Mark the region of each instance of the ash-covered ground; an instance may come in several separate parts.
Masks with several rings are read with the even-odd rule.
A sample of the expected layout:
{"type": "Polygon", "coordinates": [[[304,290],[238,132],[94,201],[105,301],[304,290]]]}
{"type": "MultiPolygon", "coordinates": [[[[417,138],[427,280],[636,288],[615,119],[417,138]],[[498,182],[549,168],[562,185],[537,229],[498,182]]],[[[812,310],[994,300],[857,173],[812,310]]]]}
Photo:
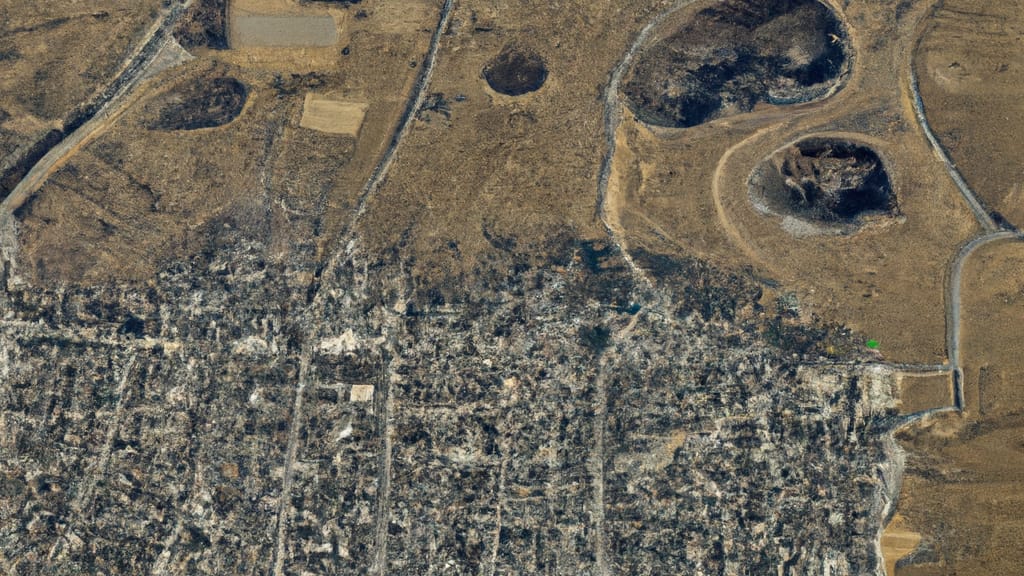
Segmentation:
{"type": "Polygon", "coordinates": [[[459,289],[416,282],[406,272],[410,256],[399,247],[389,254],[362,254],[359,245],[327,267],[309,289],[310,270],[268,264],[265,245],[220,221],[208,229],[209,245],[199,257],[172,265],[146,284],[91,289],[30,286],[7,260],[0,304],[0,567],[8,574],[871,574],[879,570],[876,542],[890,490],[887,455],[891,398],[887,374],[820,364],[852,343],[849,333],[799,316],[795,306],[766,305],[756,281],[702,264],[639,251],[635,256],[651,284],[639,281],[611,247],[565,236],[542,267],[513,251],[500,251],[459,289]]]}

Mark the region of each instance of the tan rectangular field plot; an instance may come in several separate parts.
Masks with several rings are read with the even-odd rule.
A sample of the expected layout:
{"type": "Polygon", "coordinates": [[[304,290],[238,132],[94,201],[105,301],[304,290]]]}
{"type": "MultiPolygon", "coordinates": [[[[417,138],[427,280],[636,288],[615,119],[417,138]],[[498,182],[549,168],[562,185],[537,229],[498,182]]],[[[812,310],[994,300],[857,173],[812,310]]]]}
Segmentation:
{"type": "Polygon", "coordinates": [[[332,46],[338,42],[339,36],[334,19],[328,15],[295,16],[291,15],[236,15],[230,21],[230,42],[233,48],[258,47],[315,47],[332,46]]]}
{"type": "Polygon", "coordinates": [[[308,93],[305,98],[302,117],[300,121],[301,127],[328,133],[357,136],[368,108],[368,103],[332,99],[319,95],[308,93]]]}
{"type": "Polygon", "coordinates": [[[350,392],[350,402],[370,402],[373,400],[374,392],[374,385],[352,385],[350,392]]]}

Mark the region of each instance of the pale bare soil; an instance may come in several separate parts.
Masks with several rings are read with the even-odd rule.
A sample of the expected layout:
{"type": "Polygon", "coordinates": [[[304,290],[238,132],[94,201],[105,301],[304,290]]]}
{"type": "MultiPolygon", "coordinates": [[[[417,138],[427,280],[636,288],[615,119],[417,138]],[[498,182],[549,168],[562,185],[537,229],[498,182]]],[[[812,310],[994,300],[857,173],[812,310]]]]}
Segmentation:
{"type": "Polygon", "coordinates": [[[886,527],[882,536],[881,543],[882,554],[885,560],[884,562],[886,574],[891,575],[896,574],[896,565],[898,561],[912,552],[917,548],[922,539],[921,535],[908,529],[904,518],[897,513],[886,527]]]}
{"type": "Polygon", "coordinates": [[[332,99],[328,97],[311,93],[307,93],[304,103],[302,117],[300,123],[300,127],[336,134],[346,134],[357,138],[369,105],[364,102],[356,102],[332,99]]]}

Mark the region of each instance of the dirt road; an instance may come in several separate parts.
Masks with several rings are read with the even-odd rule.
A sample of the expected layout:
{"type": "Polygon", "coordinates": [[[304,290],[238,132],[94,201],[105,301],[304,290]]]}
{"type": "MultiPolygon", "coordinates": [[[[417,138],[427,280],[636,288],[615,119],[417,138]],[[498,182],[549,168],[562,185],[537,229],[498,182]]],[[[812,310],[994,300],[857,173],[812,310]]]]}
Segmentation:
{"type": "Polygon", "coordinates": [[[5,199],[0,204],[0,219],[8,218],[30,198],[52,174],[89,141],[109,126],[122,112],[129,97],[144,79],[148,77],[155,66],[167,67],[170,63],[166,58],[160,58],[161,54],[166,55],[166,48],[175,42],[171,32],[180,17],[190,6],[194,0],[188,0],[165,9],[136,49],[129,57],[116,78],[90,107],[95,111],[87,120],[67,135],[35,164],[5,199]]]}

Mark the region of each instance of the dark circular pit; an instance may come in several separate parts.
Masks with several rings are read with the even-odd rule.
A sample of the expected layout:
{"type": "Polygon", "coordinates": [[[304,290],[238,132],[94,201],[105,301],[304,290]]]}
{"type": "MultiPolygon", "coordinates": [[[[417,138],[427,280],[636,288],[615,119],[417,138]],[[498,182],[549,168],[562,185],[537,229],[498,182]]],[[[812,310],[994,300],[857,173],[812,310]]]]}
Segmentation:
{"type": "Polygon", "coordinates": [[[485,80],[492,89],[499,93],[511,96],[518,96],[541,89],[547,78],[548,71],[543,58],[537,53],[525,48],[508,45],[502,51],[485,66],[482,73],[485,80]]]}
{"type": "Polygon", "coordinates": [[[763,211],[777,215],[790,216],[812,223],[836,226],[844,230],[855,228],[868,215],[898,215],[898,203],[883,162],[876,152],[867,146],[843,140],[819,138],[809,138],[781,149],[765,160],[754,170],[749,181],[751,200],[763,211]]]}

